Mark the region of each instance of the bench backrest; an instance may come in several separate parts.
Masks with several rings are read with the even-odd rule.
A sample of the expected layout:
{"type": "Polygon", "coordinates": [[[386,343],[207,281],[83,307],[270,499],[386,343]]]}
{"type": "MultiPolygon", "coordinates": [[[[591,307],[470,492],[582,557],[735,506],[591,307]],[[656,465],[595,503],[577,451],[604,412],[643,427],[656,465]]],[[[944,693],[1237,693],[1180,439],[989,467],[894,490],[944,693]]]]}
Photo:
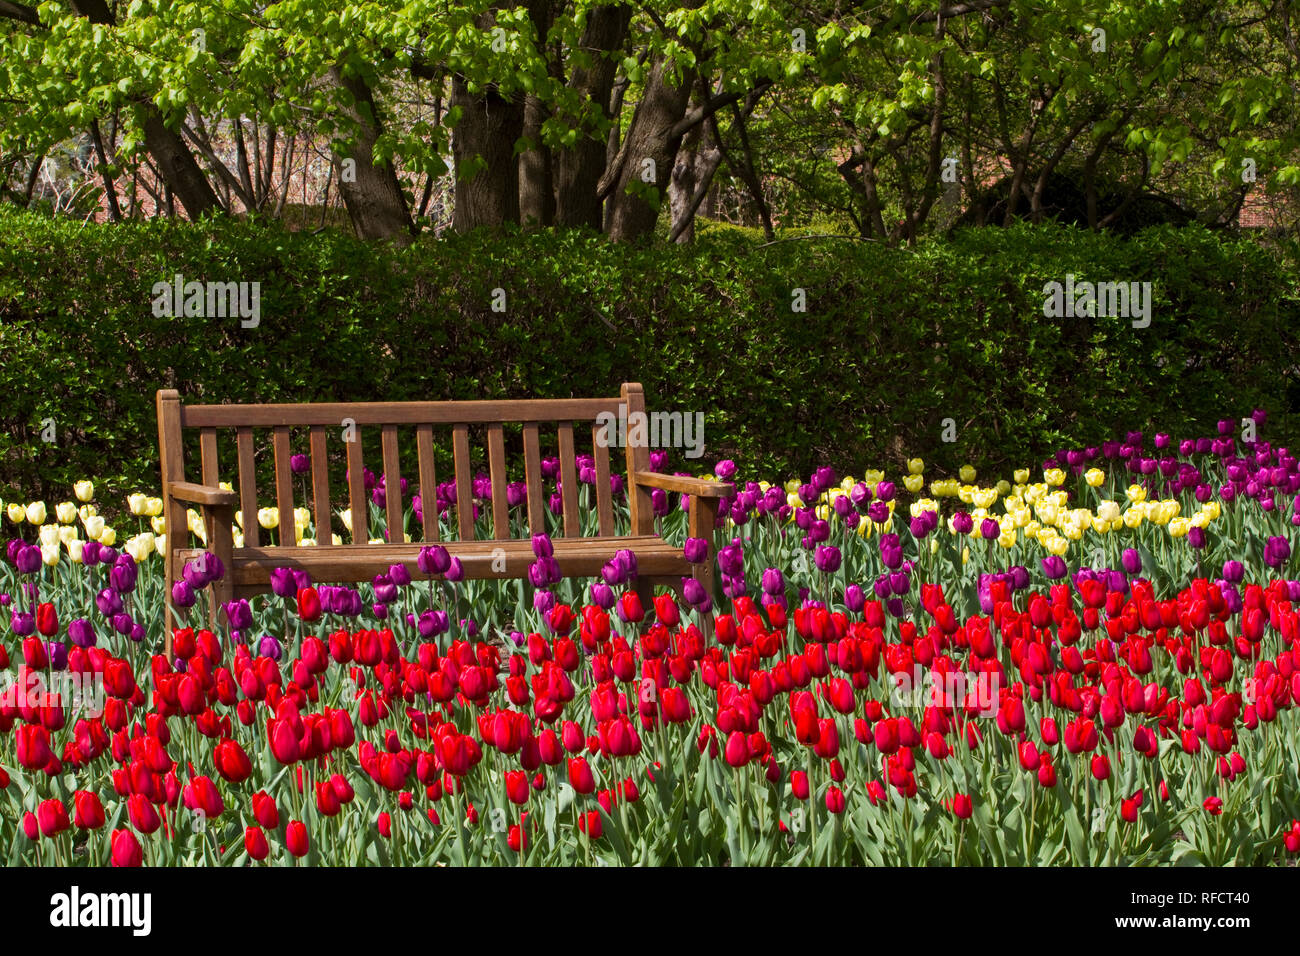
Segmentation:
{"type": "MultiPolygon", "coordinates": [[[[361,434],[376,428],[380,433],[387,527],[402,528],[403,500],[400,490],[399,442],[414,442],[418,464],[417,480],[422,500],[422,539],[431,542],[440,540],[434,457],[435,438],[450,430],[454,464],[456,536],[461,541],[475,538],[470,427],[484,427],[491,484],[491,539],[511,538],[507,501],[507,460],[504,424],[521,424],[525,471],[527,527],[530,534],[547,531],[540,443],[544,428],[555,428],[558,444],[564,537],[580,536],[579,483],[575,462],[575,426],[584,446],[588,429],[595,466],[596,531],[599,536],[614,535],[608,432],[597,416],[644,413],[644,395],[639,383],[625,383],[619,396],[610,398],[485,401],[184,405],[175,389],[157,392],[161,478],[165,489],[171,482],[193,481],[212,486],[229,479],[238,494],[246,547],[259,547],[258,509],[262,500],[257,486],[255,431],[269,429],[274,460],[275,504],[279,510],[280,544],[294,546],[294,476],[291,469],[291,428],[307,429],[311,499],[319,546],[331,546],[332,513],[329,480],[329,453],[332,442],[345,445],[352,545],[365,545],[370,539],[361,434]],[[238,471],[234,478],[219,473],[218,436],[233,433],[238,471]],[[186,431],[198,431],[199,474],[187,473],[184,449],[186,431]]],[[[649,468],[649,448],[629,441],[626,450],[633,535],[652,533],[653,523],[648,491],[636,487],[632,476],[649,468]]],[[[183,513],[167,513],[167,531],[184,526],[183,513]]]]}

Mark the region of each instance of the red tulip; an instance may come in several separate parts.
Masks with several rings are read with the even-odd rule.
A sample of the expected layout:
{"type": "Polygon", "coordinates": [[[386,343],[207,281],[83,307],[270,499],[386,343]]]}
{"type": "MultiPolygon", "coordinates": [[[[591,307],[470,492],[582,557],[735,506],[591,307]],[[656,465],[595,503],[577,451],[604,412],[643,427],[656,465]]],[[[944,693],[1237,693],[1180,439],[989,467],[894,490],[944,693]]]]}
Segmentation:
{"type": "Polygon", "coordinates": [[[140,867],[143,863],[143,852],[140,842],[130,830],[124,829],[118,829],[113,831],[111,839],[111,865],[115,867],[140,867]]]}
{"type": "Polygon", "coordinates": [[[300,858],[306,855],[309,850],[309,841],[307,829],[304,823],[294,819],[287,825],[285,837],[286,847],[293,856],[300,858]]]}
{"type": "Polygon", "coordinates": [[[278,809],[274,799],[264,790],[254,794],[252,798],[252,805],[254,816],[262,827],[269,830],[274,830],[278,828],[280,819],[278,809]]]}
{"type": "Polygon", "coordinates": [[[802,771],[793,771],[791,774],[791,788],[793,796],[799,800],[808,800],[810,792],[809,784],[806,772],[802,771]]]}
{"type": "Polygon", "coordinates": [[[99,796],[91,791],[79,790],[74,793],[74,821],[76,826],[81,829],[91,830],[98,829],[105,824],[105,813],[99,796]]]}
{"type": "Polygon", "coordinates": [[[377,829],[380,835],[387,839],[391,838],[392,828],[391,815],[388,811],[383,811],[378,815],[377,822],[377,829]]]}
{"type": "Polygon", "coordinates": [[[56,611],[53,604],[48,602],[38,604],[36,611],[36,626],[39,633],[46,637],[52,637],[58,633],[59,625],[56,611]]]}
{"type": "Polygon", "coordinates": [[[569,759],[568,764],[568,774],[569,782],[576,792],[585,795],[593,793],[596,788],[594,778],[586,760],[583,756],[569,759]]]}
{"type": "Polygon", "coordinates": [[[269,843],[263,830],[256,826],[247,826],[245,833],[245,848],[250,859],[261,862],[269,855],[269,843]]]}
{"type": "Polygon", "coordinates": [[[522,770],[506,771],[505,778],[507,796],[510,801],[518,806],[527,803],[529,793],[529,785],[526,772],[522,770]]]}
{"type": "Polygon", "coordinates": [[[217,771],[223,779],[231,783],[240,783],[249,778],[252,772],[251,761],[240,744],[233,740],[227,739],[219,743],[214,752],[214,764],[217,771]]]}
{"type": "Polygon", "coordinates": [[[657,619],[666,626],[670,628],[677,626],[680,620],[679,612],[676,602],[671,594],[663,594],[654,598],[653,602],[657,619]]]}
{"type": "Polygon", "coordinates": [[[1211,816],[1219,816],[1222,812],[1222,799],[1216,796],[1207,797],[1203,803],[1203,807],[1211,816]]]}
{"type": "Polygon", "coordinates": [[[832,785],[828,789],[825,798],[826,807],[830,813],[838,815],[844,812],[846,805],[846,801],[844,793],[837,787],[832,785]]]}
{"type": "Polygon", "coordinates": [[[286,766],[296,763],[300,757],[300,741],[291,723],[287,720],[272,719],[268,725],[268,736],[272,752],[278,762],[286,766]]]}
{"type": "Polygon", "coordinates": [[[38,805],[37,816],[39,827],[42,834],[47,837],[53,837],[67,829],[71,826],[66,809],[61,801],[55,798],[51,798],[43,801],[38,805]]]}
{"type": "Polygon", "coordinates": [[[297,599],[298,615],[304,621],[313,622],[319,619],[321,615],[321,604],[318,592],[314,587],[306,587],[298,590],[297,599]]]}
{"type": "Polygon", "coordinates": [[[952,802],[952,811],[956,817],[962,820],[967,820],[972,816],[973,810],[972,798],[967,794],[958,793],[954,795],[952,802]]]}
{"type": "Polygon", "coordinates": [[[1284,832],[1284,844],[1287,852],[1294,854],[1300,853],[1300,820],[1293,820],[1288,830],[1284,832]]]}
{"type": "Polygon", "coordinates": [[[745,765],[750,761],[750,751],[746,735],[740,731],[732,731],[727,738],[724,755],[728,764],[736,769],[745,765]]]}
{"type": "Polygon", "coordinates": [[[1110,774],[1110,763],[1107,756],[1100,754],[1095,754],[1091,760],[1091,772],[1096,780],[1103,781],[1109,778],[1110,774]]]}
{"type": "Polygon", "coordinates": [[[603,834],[603,823],[600,811],[592,810],[579,815],[578,822],[579,830],[587,835],[592,840],[600,839],[603,834]]]}
{"type": "Polygon", "coordinates": [[[128,816],[133,827],[142,834],[148,835],[157,831],[162,823],[154,806],[146,796],[140,793],[133,793],[127,800],[128,816]]]}

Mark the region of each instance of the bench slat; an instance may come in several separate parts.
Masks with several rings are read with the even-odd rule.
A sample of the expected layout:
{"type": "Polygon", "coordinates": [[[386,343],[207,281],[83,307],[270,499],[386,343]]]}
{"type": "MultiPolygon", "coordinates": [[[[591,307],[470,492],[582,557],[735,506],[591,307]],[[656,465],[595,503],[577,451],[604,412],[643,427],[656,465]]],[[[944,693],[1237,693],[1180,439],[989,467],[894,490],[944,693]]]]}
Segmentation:
{"type": "Polygon", "coordinates": [[[613,536],[614,526],[612,504],[612,493],[610,483],[610,457],[604,427],[595,424],[592,429],[596,476],[595,487],[599,533],[600,537],[613,536]]]}
{"type": "Polygon", "coordinates": [[[582,537],[580,517],[578,511],[578,494],[575,459],[573,429],[572,422],[561,422],[558,429],[564,536],[569,537],[582,537]]]}
{"type": "Polygon", "coordinates": [[[533,423],[583,420],[593,422],[602,411],[617,414],[620,399],[616,397],[485,401],[328,403],[300,404],[236,404],[181,406],[181,423],[184,428],[223,427],[335,426],[345,418],[351,418],[357,425],[480,424],[495,422],[533,423]]]}
{"type": "MultiPolygon", "coordinates": [[[[626,442],[627,486],[631,517],[631,533],[635,535],[648,535],[654,532],[654,519],[650,489],[635,482],[636,473],[649,470],[649,450],[643,441],[634,442],[630,439],[626,442]]],[[[644,393],[639,383],[625,383],[622,388],[623,397],[627,407],[627,421],[632,422],[645,413],[644,393]]]]}
{"type": "Polygon", "coordinates": [[[440,535],[436,488],[436,475],[431,424],[421,422],[416,429],[419,476],[419,487],[422,503],[423,540],[427,542],[439,540],[440,535]]]}
{"type": "Polygon", "coordinates": [[[537,424],[525,424],[523,430],[528,521],[530,535],[545,534],[546,528],[542,492],[542,479],[540,465],[540,450],[537,424]]]}
{"type": "MultiPolygon", "coordinates": [[[[216,430],[212,428],[205,428],[200,430],[200,463],[201,483],[214,488],[218,486],[219,479],[217,441],[216,430]]],[[[209,519],[205,524],[209,544],[214,544],[212,523],[208,513],[204,512],[205,517],[209,519]]]]}
{"type": "Polygon", "coordinates": [[[344,442],[347,446],[347,476],[352,527],[352,544],[357,545],[367,545],[369,540],[368,517],[369,513],[364,480],[364,467],[360,428],[354,426],[351,432],[351,440],[344,442]]]}
{"type": "Polygon", "coordinates": [[[474,540],[475,534],[472,496],[472,484],[468,435],[468,424],[458,424],[453,427],[454,472],[456,488],[458,535],[460,540],[465,541],[474,540]]]}
{"type": "Polygon", "coordinates": [[[312,426],[309,431],[314,513],[317,546],[329,546],[333,545],[332,530],[332,519],[329,490],[328,463],[326,444],[326,434],[323,426],[312,426]]]}
{"type": "Polygon", "coordinates": [[[488,426],[488,438],[492,496],[493,532],[496,539],[500,540],[509,539],[509,522],[506,492],[507,481],[503,429],[501,423],[495,423],[488,426]]]}
{"type": "Polygon", "coordinates": [[[253,434],[251,428],[241,427],[236,430],[238,469],[238,478],[241,514],[243,521],[243,538],[245,546],[256,547],[260,544],[260,527],[257,514],[258,510],[253,434]]]}
{"type": "Polygon", "coordinates": [[[293,508],[294,500],[292,483],[293,479],[290,463],[290,435],[288,426],[280,426],[273,429],[273,443],[278,515],[279,545],[292,547],[297,545],[293,508]]]}
{"type": "Polygon", "coordinates": [[[397,425],[385,424],[381,427],[386,519],[389,541],[393,543],[404,543],[403,514],[403,501],[401,492],[400,473],[397,438],[397,425]]]}

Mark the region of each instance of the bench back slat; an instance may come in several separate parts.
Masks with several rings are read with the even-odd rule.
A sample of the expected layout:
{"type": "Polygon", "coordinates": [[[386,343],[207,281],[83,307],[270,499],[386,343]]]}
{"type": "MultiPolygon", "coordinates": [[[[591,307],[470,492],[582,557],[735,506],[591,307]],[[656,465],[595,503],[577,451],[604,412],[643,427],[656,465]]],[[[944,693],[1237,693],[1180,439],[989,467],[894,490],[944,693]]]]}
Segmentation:
{"type": "Polygon", "coordinates": [[[181,406],[182,427],[217,427],[336,426],[347,417],[359,425],[419,425],[487,424],[492,422],[535,423],[582,420],[594,421],[601,412],[618,413],[618,400],[608,398],[511,401],[390,402],[244,405],[203,405],[181,406]]]}
{"type": "Polygon", "coordinates": [[[241,427],[236,430],[238,469],[238,478],[244,545],[250,547],[259,547],[260,527],[257,514],[258,510],[253,436],[252,429],[248,427],[241,427]]]}
{"type": "Polygon", "coordinates": [[[593,456],[595,460],[595,491],[597,506],[598,530],[599,536],[613,536],[614,526],[612,504],[612,491],[610,485],[610,461],[609,450],[603,428],[597,424],[592,427],[593,456]]]}
{"type": "Polygon", "coordinates": [[[295,532],[294,499],[292,483],[293,479],[290,462],[290,439],[289,428],[286,424],[273,428],[273,443],[278,519],[279,546],[297,546],[297,537],[295,532]]]}
{"type": "MultiPolygon", "coordinates": [[[[654,519],[650,489],[642,485],[632,485],[629,478],[628,488],[632,535],[648,535],[654,533],[654,519]]],[[[625,383],[622,387],[622,396],[627,408],[626,412],[628,421],[632,422],[645,413],[644,393],[639,383],[625,383]]],[[[649,450],[643,442],[633,442],[629,440],[626,444],[626,459],[629,476],[636,473],[649,470],[649,450]]]]}
{"type": "Polygon", "coordinates": [[[201,482],[206,485],[217,486],[219,479],[216,428],[202,428],[200,432],[200,466],[201,482]]]}
{"type": "Polygon", "coordinates": [[[545,515],[542,494],[542,483],[538,426],[534,423],[524,424],[523,433],[528,524],[530,535],[546,533],[545,515]]]}
{"type": "Polygon", "coordinates": [[[578,504],[578,491],[575,461],[573,427],[572,422],[561,422],[558,429],[558,438],[561,474],[560,479],[562,499],[563,525],[565,537],[581,537],[582,532],[578,504]]]}
{"type": "Polygon", "coordinates": [[[313,506],[317,546],[333,546],[332,528],[332,516],[329,492],[328,459],[326,447],[326,434],[324,426],[311,426],[309,432],[313,497],[313,506]]]}
{"type": "Polygon", "coordinates": [[[428,543],[440,540],[440,532],[437,495],[436,490],[436,473],[432,435],[432,426],[427,423],[420,423],[416,428],[418,463],[419,491],[421,497],[423,540],[428,543]]]}
{"type": "Polygon", "coordinates": [[[461,423],[453,426],[453,448],[458,536],[461,541],[474,540],[475,536],[468,425],[461,423]]]}
{"type": "Polygon", "coordinates": [[[507,480],[503,428],[499,422],[488,425],[488,448],[491,483],[493,531],[494,537],[498,539],[509,539],[509,521],[507,495],[507,480]]]}
{"type": "Polygon", "coordinates": [[[355,427],[350,434],[350,440],[345,442],[347,446],[347,477],[352,529],[352,542],[356,545],[364,545],[369,543],[369,531],[368,527],[369,511],[365,489],[363,456],[361,442],[360,427],[355,427]]]}
{"type": "Polygon", "coordinates": [[[404,542],[403,519],[403,497],[401,493],[401,481],[397,429],[396,424],[383,424],[381,428],[386,520],[389,543],[399,544],[404,542]]]}

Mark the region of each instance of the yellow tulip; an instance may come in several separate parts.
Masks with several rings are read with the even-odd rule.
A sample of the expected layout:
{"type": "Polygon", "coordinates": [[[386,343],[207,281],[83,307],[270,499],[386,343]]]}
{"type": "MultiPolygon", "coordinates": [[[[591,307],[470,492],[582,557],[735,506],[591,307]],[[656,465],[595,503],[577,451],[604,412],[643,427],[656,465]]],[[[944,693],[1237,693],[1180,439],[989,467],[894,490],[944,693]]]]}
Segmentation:
{"type": "Polygon", "coordinates": [[[99,541],[105,529],[105,523],[103,517],[96,515],[90,515],[84,519],[83,523],[85,528],[86,534],[89,540],[99,541]]]}
{"type": "Polygon", "coordinates": [[[1086,483],[1091,487],[1095,488],[1101,486],[1105,481],[1105,473],[1100,469],[1094,467],[1086,471],[1083,476],[1086,483]]]}
{"type": "MultiPolygon", "coordinates": [[[[335,545],[340,545],[343,543],[340,535],[336,533],[332,533],[332,543],[335,545]]],[[[409,535],[407,535],[407,539],[409,542],[409,535]]]]}
{"type": "Polygon", "coordinates": [[[1024,485],[1028,483],[1030,475],[1030,470],[1026,468],[1019,469],[1016,469],[1013,473],[1013,480],[1018,485],[1024,485]]]}
{"type": "Polygon", "coordinates": [[[166,527],[165,517],[161,516],[156,516],[150,518],[150,524],[153,531],[156,535],[161,535],[165,533],[166,527]]]}
{"type": "Polygon", "coordinates": [[[39,527],[38,536],[40,544],[45,545],[53,545],[58,543],[58,538],[59,526],[56,524],[46,524],[39,527]]]}
{"type": "Polygon", "coordinates": [[[55,508],[56,519],[62,524],[71,524],[75,522],[77,518],[77,510],[75,505],[71,501],[59,503],[55,508]]]}
{"type": "Polygon", "coordinates": [[[1015,546],[1017,542],[1017,532],[1014,526],[1008,524],[1003,526],[997,540],[999,545],[1005,549],[1009,549],[1015,546]]]}
{"type": "Polygon", "coordinates": [[[1066,478],[1064,471],[1058,468],[1052,468],[1044,472],[1044,480],[1047,485],[1054,487],[1062,485],[1066,478]]]}
{"type": "Polygon", "coordinates": [[[1140,526],[1145,519],[1145,512],[1143,508],[1133,507],[1124,512],[1123,519],[1125,526],[1130,529],[1135,529],[1140,526]]]}
{"type": "Polygon", "coordinates": [[[244,546],[244,537],[242,532],[237,530],[232,532],[233,547],[239,548],[244,546]]]}
{"type": "Polygon", "coordinates": [[[830,513],[830,509],[828,505],[822,504],[815,509],[815,514],[818,519],[825,520],[829,520],[830,513]]]}
{"type": "Polygon", "coordinates": [[[93,498],[94,492],[94,488],[93,483],[89,480],[83,480],[73,483],[74,494],[78,501],[84,503],[88,502],[93,498]]]}
{"type": "Polygon", "coordinates": [[[98,539],[100,544],[112,547],[116,541],[116,530],[110,527],[105,527],[98,539]]]}
{"type": "Polygon", "coordinates": [[[144,516],[146,513],[148,498],[144,493],[135,493],[127,496],[127,501],[129,509],[132,515],[137,516],[144,516]]]}
{"type": "Polygon", "coordinates": [[[278,528],[279,522],[279,512],[277,507],[270,507],[258,509],[258,522],[261,527],[268,530],[278,528]]]}
{"type": "Polygon", "coordinates": [[[919,457],[909,459],[907,463],[907,468],[910,475],[918,476],[923,473],[925,465],[923,460],[919,457]]]}
{"type": "Polygon", "coordinates": [[[1221,514],[1221,508],[1218,500],[1213,500],[1202,504],[1201,511],[1211,520],[1217,520],[1221,514]]]}
{"type": "Polygon", "coordinates": [[[868,469],[864,471],[863,482],[874,490],[876,485],[883,481],[885,476],[883,471],[878,469],[868,469]]]}
{"type": "Polygon", "coordinates": [[[1102,520],[1108,522],[1116,520],[1120,514],[1120,508],[1118,503],[1112,500],[1106,500],[1099,503],[1097,510],[1097,516],[1102,520]]]}
{"type": "Polygon", "coordinates": [[[75,526],[60,526],[58,537],[61,543],[65,544],[70,541],[77,539],[78,533],[75,526]]]}
{"type": "Polygon", "coordinates": [[[164,534],[157,534],[155,541],[155,548],[158,553],[162,554],[166,554],[167,540],[167,536],[164,534]]]}
{"type": "Polygon", "coordinates": [[[784,485],[784,489],[788,495],[795,494],[798,492],[801,482],[797,479],[789,479],[784,485]]]}
{"type": "Polygon", "coordinates": [[[305,537],[301,537],[298,542],[300,546],[311,547],[316,546],[316,540],[313,538],[305,537]]]}
{"type": "Polygon", "coordinates": [[[52,544],[44,544],[40,545],[43,564],[51,567],[55,566],[59,563],[61,551],[58,543],[52,544]]]}
{"type": "Polygon", "coordinates": [[[237,526],[242,530],[244,526],[242,509],[234,511],[234,520],[237,526]]]}
{"type": "Polygon", "coordinates": [[[92,504],[83,504],[78,509],[78,517],[84,522],[87,517],[98,515],[98,509],[92,504]]]}
{"type": "Polygon", "coordinates": [[[969,547],[964,547],[962,553],[962,562],[963,566],[966,565],[969,559],[969,555],[970,551],[969,547]]]}
{"type": "Polygon", "coordinates": [[[38,526],[44,523],[47,515],[46,507],[43,501],[36,501],[28,504],[25,510],[26,519],[30,524],[38,526]]]}
{"type": "Polygon", "coordinates": [[[70,559],[73,563],[82,564],[82,554],[85,542],[78,539],[74,539],[65,543],[70,559]]]}
{"type": "Polygon", "coordinates": [[[1137,484],[1133,484],[1127,489],[1126,494],[1129,500],[1135,503],[1141,503],[1146,501],[1147,496],[1145,488],[1137,484]]]}
{"type": "Polygon", "coordinates": [[[352,532],[352,513],[349,508],[338,513],[341,520],[346,530],[350,533],[352,532]]]}
{"type": "Polygon", "coordinates": [[[24,522],[26,516],[24,507],[20,504],[16,502],[11,502],[7,507],[6,512],[7,516],[12,523],[16,524],[20,524],[24,522]]]}
{"type": "Polygon", "coordinates": [[[972,483],[976,480],[977,472],[973,466],[966,464],[959,468],[958,473],[961,480],[966,483],[972,483]]]}
{"type": "Polygon", "coordinates": [[[909,474],[903,478],[903,483],[908,492],[915,494],[920,492],[924,486],[924,479],[923,475],[915,474],[909,474]]]}

